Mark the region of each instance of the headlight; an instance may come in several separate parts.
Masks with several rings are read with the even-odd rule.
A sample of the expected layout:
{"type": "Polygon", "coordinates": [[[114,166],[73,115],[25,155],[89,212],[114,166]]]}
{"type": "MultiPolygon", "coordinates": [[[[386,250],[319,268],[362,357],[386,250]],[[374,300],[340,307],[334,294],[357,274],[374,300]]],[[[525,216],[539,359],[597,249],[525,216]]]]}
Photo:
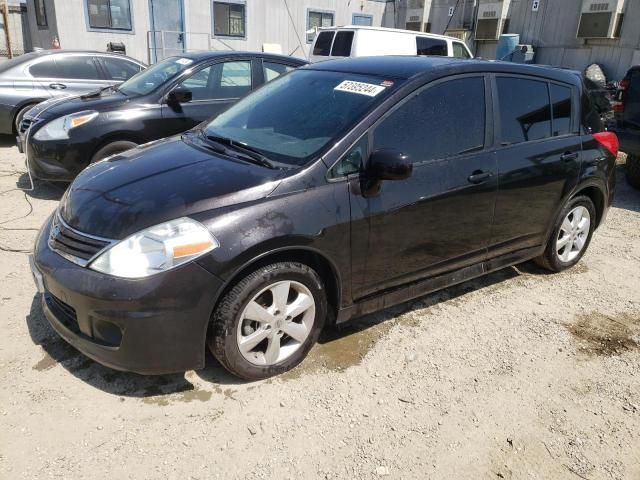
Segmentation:
{"type": "Polygon", "coordinates": [[[103,253],[89,265],[91,269],[114,276],[129,278],[142,278],[174,268],[218,247],[219,243],[213,235],[201,224],[194,220],[184,217],[154,226],[132,235],[118,243],[103,253]]]}
{"type": "Polygon", "coordinates": [[[40,141],[65,139],[69,138],[68,132],[72,129],[88,123],[94,119],[99,115],[99,112],[91,111],[85,111],[64,116],[53,120],[47,123],[35,133],[33,138],[40,141]]]}

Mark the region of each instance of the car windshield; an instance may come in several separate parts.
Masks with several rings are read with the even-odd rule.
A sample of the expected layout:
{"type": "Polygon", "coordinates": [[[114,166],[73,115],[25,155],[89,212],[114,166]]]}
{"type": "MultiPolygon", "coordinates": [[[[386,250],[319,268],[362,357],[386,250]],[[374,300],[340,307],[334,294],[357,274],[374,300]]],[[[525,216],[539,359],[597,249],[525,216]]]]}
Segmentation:
{"type": "Polygon", "coordinates": [[[271,160],[298,166],[303,165],[350,128],[399,85],[400,81],[349,73],[313,70],[297,70],[271,82],[237,103],[207,125],[203,132],[212,139],[221,137],[243,145],[259,152],[271,160]]]}
{"type": "Polygon", "coordinates": [[[120,85],[117,89],[128,96],[141,95],[145,95],[151,92],[164,83],[188,68],[193,64],[193,60],[188,58],[178,57],[171,57],[160,62],[147,69],[142,71],[120,85]]]}

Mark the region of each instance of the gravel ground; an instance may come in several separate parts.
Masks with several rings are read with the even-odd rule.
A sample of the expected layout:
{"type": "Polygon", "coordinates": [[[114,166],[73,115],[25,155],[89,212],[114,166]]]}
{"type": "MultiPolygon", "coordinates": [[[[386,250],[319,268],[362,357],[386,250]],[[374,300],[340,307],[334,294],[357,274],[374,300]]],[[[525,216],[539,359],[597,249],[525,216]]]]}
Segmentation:
{"type": "Polygon", "coordinates": [[[549,275],[529,262],[327,331],[304,364],[289,374],[263,382],[243,383],[225,373],[210,357],[204,370],[180,375],[148,377],[116,372],[90,361],[58,339],[43,317],[24,253],[6,250],[29,250],[41,222],[54,209],[62,191],[58,185],[42,184],[28,194],[14,188],[28,185],[22,158],[6,138],[0,149],[0,229],[0,478],[379,478],[441,478],[640,479],[640,193],[627,187],[620,166],[618,193],[605,225],[595,233],[590,249],[580,264],[563,274],[549,275]]]}

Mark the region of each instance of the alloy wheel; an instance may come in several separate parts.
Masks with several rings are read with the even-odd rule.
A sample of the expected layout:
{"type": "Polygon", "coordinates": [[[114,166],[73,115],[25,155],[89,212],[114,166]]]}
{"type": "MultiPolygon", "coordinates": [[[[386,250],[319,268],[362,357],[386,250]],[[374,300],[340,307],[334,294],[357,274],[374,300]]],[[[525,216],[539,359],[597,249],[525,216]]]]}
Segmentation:
{"type": "Polygon", "coordinates": [[[574,260],[582,251],[585,245],[589,235],[591,223],[590,215],[588,209],[583,206],[577,206],[568,213],[561,225],[556,242],[556,252],[560,260],[565,263],[574,260]]]}
{"type": "Polygon", "coordinates": [[[314,297],[308,288],[300,282],[292,281],[279,281],[266,287],[259,292],[248,302],[241,315],[237,331],[237,344],[240,352],[246,360],[255,365],[266,366],[277,364],[288,358],[302,346],[310,335],[315,318],[316,308],[314,297]]]}

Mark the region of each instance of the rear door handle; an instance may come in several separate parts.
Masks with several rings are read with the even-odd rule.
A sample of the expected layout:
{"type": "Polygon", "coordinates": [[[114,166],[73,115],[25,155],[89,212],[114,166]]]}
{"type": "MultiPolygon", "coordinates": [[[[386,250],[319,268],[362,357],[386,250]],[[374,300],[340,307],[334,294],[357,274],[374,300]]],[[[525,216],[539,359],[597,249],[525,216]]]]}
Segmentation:
{"type": "Polygon", "coordinates": [[[479,184],[484,182],[488,180],[492,175],[492,173],[490,172],[475,171],[468,177],[468,181],[473,184],[479,184]]]}
{"type": "Polygon", "coordinates": [[[568,161],[576,160],[578,157],[578,153],[576,152],[566,152],[560,156],[561,161],[570,162],[568,161]]]}
{"type": "Polygon", "coordinates": [[[52,83],[48,85],[51,89],[55,89],[57,90],[61,89],[65,89],[68,87],[64,84],[60,83],[52,83]]]}

